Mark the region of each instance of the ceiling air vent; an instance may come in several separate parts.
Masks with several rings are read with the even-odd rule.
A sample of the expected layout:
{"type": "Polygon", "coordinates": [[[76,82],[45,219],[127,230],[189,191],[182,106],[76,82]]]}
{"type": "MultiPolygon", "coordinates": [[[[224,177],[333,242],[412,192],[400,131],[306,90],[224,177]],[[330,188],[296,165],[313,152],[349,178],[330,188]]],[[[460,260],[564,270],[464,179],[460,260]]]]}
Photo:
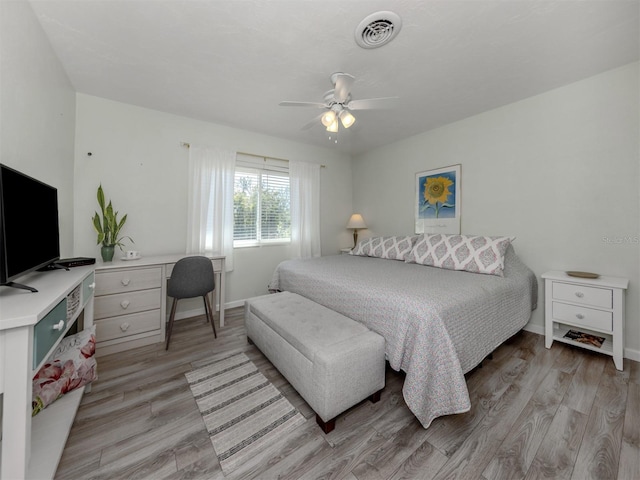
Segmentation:
{"type": "Polygon", "coordinates": [[[367,49],[378,48],[388,43],[398,35],[402,25],[402,21],[398,15],[389,11],[381,11],[370,15],[360,22],[355,32],[355,41],[361,47],[367,49]]]}

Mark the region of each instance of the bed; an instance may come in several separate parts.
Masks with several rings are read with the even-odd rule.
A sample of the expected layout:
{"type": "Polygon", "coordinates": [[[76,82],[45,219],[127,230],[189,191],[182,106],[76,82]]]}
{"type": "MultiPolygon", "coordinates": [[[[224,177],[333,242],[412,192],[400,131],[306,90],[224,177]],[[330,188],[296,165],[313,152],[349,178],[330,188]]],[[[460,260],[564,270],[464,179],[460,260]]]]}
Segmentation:
{"type": "Polygon", "coordinates": [[[475,367],[498,346],[524,327],[536,307],[538,290],[536,276],[519,258],[510,244],[504,250],[502,275],[482,274],[405,262],[407,255],[398,258],[347,254],[283,261],[275,268],[269,290],[294,292],[362,323],[386,339],[385,355],[392,369],[406,372],[403,396],[409,408],[426,429],[436,417],[469,411],[471,405],[464,375],[475,367]]]}

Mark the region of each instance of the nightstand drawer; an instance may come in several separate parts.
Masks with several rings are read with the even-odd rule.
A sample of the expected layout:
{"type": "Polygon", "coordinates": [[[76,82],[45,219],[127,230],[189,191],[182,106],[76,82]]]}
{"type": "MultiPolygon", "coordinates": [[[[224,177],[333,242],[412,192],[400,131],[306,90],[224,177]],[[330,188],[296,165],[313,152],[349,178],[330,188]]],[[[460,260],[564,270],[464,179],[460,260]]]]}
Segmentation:
{"type": "Polygon", "coordinates": [[[123,315],[116,317],[96,320],[96,341],[101,342],[126,337],[137,334],[161,329],[160,309],[127,315],[123,315]]]}
{"type": "Polygon", "coordinates": [[[552,311],[553,319],[593,329],[610,332],[613,330],[613,313],[609,312],[556,302],[553,302],[552,311]]]}
{"type": "Polygon", "coordinates": [[[161,286],[161,267],[152,267],[150,268],[128,269],[116,271],[97,272],[96,277],[96,284],[95,295],[97,296],[130,291],[157,288],[161,286]]]}
{"type": "Polygon", "coordinates": [[[148,310],[157,309],[161,307],[161,288],[147,290],[96,297],[94,308],[94,318],[98,319],[133,313],[148,310]]]}
{"type": "Polygon", "coordinates": [[[604,308],[612,308],[612,302],[613,294],[611,289],[600,288],[581,285],[577,285],[557,282],[553,282],[553,298],[559,300],[604,308]]]}

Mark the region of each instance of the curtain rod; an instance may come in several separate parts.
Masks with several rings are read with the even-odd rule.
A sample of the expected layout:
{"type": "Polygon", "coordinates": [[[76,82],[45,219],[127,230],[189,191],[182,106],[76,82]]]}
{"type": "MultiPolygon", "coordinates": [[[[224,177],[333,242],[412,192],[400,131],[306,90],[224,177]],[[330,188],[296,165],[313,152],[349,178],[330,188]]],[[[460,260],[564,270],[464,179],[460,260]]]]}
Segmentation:
{"type": "MultiPolygon", "coordinates": [[[[275,157],[257,155],[255,154],[244,152],[239,152],[241,151],[235,153],[238,154],[252,156],[258,158],[264,158],[262,159],[268,158],[281,161],[289,162],[289,160],[275,157]]],[[[188,148],[190,148],[190,143],[186,142],[181,142],[181,146],[188,148]]],[[[322,168],[326,168],[326,165],[322,164],[319,166],[322,168]]]]}

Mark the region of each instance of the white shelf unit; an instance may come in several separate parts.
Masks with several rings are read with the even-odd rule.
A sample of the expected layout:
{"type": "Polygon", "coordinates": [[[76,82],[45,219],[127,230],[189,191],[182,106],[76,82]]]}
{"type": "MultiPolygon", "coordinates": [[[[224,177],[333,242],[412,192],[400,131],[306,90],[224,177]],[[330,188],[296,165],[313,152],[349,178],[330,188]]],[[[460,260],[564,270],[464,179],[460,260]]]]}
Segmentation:
{"type": "Polygon", "coordinates": [[[65,395],[32,418],[32,379],[65,335],[82,314],[85,329],[93,324],[94,266],[84,266],[65,270],[34,272],[19,279],[20,283],[26,284],[37,289],[36,293],[5,287],[0,288],[0,376],[2,380],[3,404],[0,479],[51,479],[54,475],[85,388],[78,389],[65,395]],[[66,303],[77,303],[75,310],[67,314],[66,303]],[[59,326],[59,320],[64,320],[63,327],[59,326]]]}
{"type": "Polygon", "coordinates": [[[625,293],[628,286],[628,279],[602,276],[595,279],[575,277],[561,271],[548,271],[541,276],[545,281],[545,346],[550,349],[553,342],[557,341],[612,356],[617,370],[623,370],[624,327],[625,319],[625,293]],[[574,340],[565,336],[569,330],[574,330],[605,339],[600,347],[574,340]]]}

